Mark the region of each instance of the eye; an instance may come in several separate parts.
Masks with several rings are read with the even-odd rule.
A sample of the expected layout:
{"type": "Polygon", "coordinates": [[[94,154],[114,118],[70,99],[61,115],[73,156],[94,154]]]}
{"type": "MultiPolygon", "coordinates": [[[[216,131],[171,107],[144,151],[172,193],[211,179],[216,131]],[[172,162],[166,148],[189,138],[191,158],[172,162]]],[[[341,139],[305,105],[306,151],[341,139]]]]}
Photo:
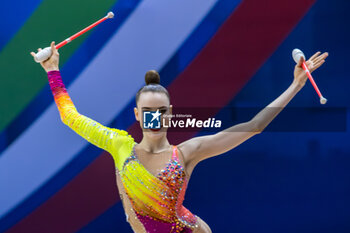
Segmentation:
{"type": "Polygon", "coordinates": [[[161,109],[160,111],[163,115],[167,110],[166,109],[161,109]]]}

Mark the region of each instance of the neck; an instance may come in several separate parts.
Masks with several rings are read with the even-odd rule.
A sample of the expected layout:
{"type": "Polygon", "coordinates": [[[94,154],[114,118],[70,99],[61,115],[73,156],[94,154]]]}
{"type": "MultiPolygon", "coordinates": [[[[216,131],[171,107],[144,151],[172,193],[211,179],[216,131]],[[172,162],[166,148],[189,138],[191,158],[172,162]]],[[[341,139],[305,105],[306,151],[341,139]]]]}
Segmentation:
{"type": "Polygon", "coordinates": [[[145,151],[152,153],[158,153],[163,151],[170,146],[170,145],[166,137],[162,137],[159,139],[155,140],[149,139],[150,138],[144,136],[139,144],[145,151]]]}

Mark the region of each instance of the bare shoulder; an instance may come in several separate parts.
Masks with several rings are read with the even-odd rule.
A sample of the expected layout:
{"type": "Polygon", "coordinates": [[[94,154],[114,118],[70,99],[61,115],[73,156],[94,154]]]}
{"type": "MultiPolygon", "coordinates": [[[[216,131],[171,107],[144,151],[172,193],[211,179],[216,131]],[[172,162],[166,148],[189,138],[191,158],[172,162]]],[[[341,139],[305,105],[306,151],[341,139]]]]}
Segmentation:
{"type": "Polygon", "coordinates": [[[196,153],[197,152],[200,145],[200,141],[195,138],[191,138],[191,139],[185,141],[178,145],[177,147],[179,151],[179,153],[182,157],[184,166],[185,166],[186,172],[190,176],[193,170],[196,165],[195,161],[196,153]]]}
{"type": "Polygon", "coordinates": [[[212,233],[212,232],[208,224],[198,216],[197,217],[197,223],[198,227],[195,229],[194,229],[193,233],[212,233]]]}
{"type": "Polygon", "coordinates": [[[184,162],[186,163],[189,162],[190,158],[195,154],[198,149],[200,145],[200,141],[196,138],[192,138],[183,142],[177,146],[180,151],[182,152],[184,158],[184,162]]]}

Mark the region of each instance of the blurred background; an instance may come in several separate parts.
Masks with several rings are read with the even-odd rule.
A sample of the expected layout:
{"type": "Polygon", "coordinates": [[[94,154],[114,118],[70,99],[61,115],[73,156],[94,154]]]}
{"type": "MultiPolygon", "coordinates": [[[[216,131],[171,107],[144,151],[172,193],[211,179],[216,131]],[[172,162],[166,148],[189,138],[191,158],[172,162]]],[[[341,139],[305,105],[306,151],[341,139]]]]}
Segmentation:
{"type": "MultiPolygon", "coordinates": [[[[262,108],[279,96],[292,83],[295,64],[291,57],[293,48],[301,48],[307,57],[318,51],[328,51],[330,55],[325,65],[312,74],[328,102],[323,108],[337,107],[346,111],[341,119],[348,123],[349,91],[349,45],[350,2],[345,0],[189,0],[166,1],[156,0],[106,0],[102,1],[84,0],[20,0],[16,1],[3,1],[0,10],[0,110],[0,232],[18,232],[53,233],[132,232],[126,220],[117,191],[113,161],[109,154],[90,144],[62,123],[47,82],[47,77],[40,65],[35,63],[28,52],[48,46],[51,41],[58,43],[111,11],[115,12],[115,18],[105,22],[60,50],[60,70],[69,94],[79,112],[107,126],[127,130],[139,142],[142,134],[133,116],[136,91],[144,85],[144,73],[154,68],[160,72],[162,85],[168,88],[173,106],[192,107],[216,107],[223,108],[250,106],[262,108]]],[[[342,130],[282,132],[267,130],[231,151],[200,163],[192,175],[184,205],[207,222],[214,232],[285,232],[304,232],[337,233],[350,232],[350,159],[349,126],[342,130]]],[[[309,82],[287,106],[309,108],[320,107],[317,95],[309,82]]],[[[171,133],[168,138],[172,144],[177,144],[191,137],[207,134],[207,132],[171,133]]],[[[311,124],[290,113],[283,118],[282,124],[311,124]]],[[[208,117],[220,116],[221,112],[209,112],[208,117]]]]}

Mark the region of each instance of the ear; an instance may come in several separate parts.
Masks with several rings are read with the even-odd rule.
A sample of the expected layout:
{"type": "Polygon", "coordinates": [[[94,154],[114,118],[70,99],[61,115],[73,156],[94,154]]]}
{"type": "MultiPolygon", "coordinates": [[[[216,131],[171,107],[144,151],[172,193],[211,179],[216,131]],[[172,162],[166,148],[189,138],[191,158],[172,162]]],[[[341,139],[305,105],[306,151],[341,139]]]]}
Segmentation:
{"type": "Polygon", "coordinates": [[[138,114],[139,113],[137,107],[134,107],[135,120],[136,119],[138,121],[140,121],[138,114]]]}

